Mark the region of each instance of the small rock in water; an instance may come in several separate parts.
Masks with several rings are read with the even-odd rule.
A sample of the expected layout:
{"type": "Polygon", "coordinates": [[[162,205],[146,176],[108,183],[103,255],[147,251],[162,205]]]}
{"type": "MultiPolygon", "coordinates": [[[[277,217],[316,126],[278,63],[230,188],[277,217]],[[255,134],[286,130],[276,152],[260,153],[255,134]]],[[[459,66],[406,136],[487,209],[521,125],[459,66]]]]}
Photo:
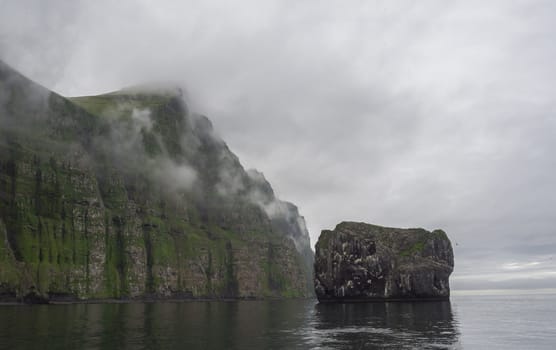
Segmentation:
{"type": "Polygon", "coordinates": [[[323,230],[316,245],[315,262],[315,292],[320,302],[363,301],[420,299],[448,299],[450,294],[449,277],[453,270],[454,262],[452,246],[445,232],[441,230],[427,231],[421,228],[413,229],[388,228],[364,223],[342,222],[333,230],[323,230]]]}

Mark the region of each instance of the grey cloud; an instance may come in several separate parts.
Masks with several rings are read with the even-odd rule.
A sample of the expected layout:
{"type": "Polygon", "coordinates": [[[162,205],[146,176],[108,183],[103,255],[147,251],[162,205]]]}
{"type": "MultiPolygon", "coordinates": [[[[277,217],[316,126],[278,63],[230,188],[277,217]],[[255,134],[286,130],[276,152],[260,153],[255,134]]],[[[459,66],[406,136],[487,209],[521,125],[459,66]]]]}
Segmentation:
{"type": "MultiPolygon", "coordinates": [[[[109,120],[109,133],[98,135],[94,141],[95,148],[102,149],[116,160],[114,164],[124,164],[127,169],[141,169],[142,173],[151,172],[148,174],[172,191],[191,190],[197,179],[197,173],[193,167],[183,161],[177,162],[168,155],[168,151],[164,147],[164,143],[158,140],[162,154],[156,157],[149,157],[145,151],[143,132],[152,132],[153,124],[151,117],[151,110],[147,108],[136,108],[128,102],[122,101],[113,107],[103,110],[103,117],[109,120]],[[120,117],[129,113],[129,118],[120,117]]],[[[155,137],[159,137],[157,133],[150,133],[155,137]]]]}
{"type": "MultiPolygon", "coordinates": [[[[492,287],[489,281],[457,277],[503,273],[486,267],[485,261],[501,266],[515,256],[532,261],[547,254],[555,243],[556,161],[552,154],[556,146],[556,103],[552,95],[556,88],[555,3],[547,1],[439,1],[269,2],[250,1],[232,5],[216,1],[108,2],[76,2],[69,7],[56,2],[47,8],[39,2],[4,1],[0,18],[0,56],[41,83],[66,95],[84,95],[109,91],[147,80],[177,80],[187,87],[193,110],[207,115],[245,166],[262,169],[279,196],[295,202],[306,219],[314,245],[321,229],[333,227],[340,220],[358,220],[393,226],[444,228],[456,245],[455,287],[459,288],[492,287]]],[[[516,277],[516,286],[522,286],[521,277],[516,277]]],[[[222,190],[233,190],[233,183],[222,190]]]]}
{"type": "Polygon", "coordinates": [[[73,50],[79,41],[79,31],[75,18],[80,11],[83,1],[71,1],[55,0],[46,2],[30,0],[17,1],[1,0],[0,5],[3,11],[0,15],[0,57],[8,62],[14,67],[23,71],[27,75],[49,87],[51,87],[63,77],[65,68],[71,60],[73,50]]]}

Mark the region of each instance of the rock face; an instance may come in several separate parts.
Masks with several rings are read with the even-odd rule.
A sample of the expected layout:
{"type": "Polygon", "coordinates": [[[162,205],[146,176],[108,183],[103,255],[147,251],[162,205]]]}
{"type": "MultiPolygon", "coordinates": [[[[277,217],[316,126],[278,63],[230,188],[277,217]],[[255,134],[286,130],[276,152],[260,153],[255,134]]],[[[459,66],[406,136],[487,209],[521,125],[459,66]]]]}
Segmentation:
{"type": "Polygon", "coordinates": [[[315,260],[315,292],[320,302],[393,300],[400,299],[448,299],[450,294],[449,277],[453,270],[454,262],[451,244],[445,232],[441,230],[427,231],[423,229],[404,229],[383,227],[364,223],[342,222],[332,231],[323,230],[316,245],[315,260]]]}
{"type": "Polygon", "coordinates": [[[261,173],[244,170],[238,159],[215,133],[209,120],[188,110],[179,90],[126,90],[99,96],[64,98],[34,83],[0,61],[0,300],[33,300],[109,298],[235,298],[304,297],[312,295],[312,269],[313,255],[304,221],[293,204],[279,200],[261,173]]]}

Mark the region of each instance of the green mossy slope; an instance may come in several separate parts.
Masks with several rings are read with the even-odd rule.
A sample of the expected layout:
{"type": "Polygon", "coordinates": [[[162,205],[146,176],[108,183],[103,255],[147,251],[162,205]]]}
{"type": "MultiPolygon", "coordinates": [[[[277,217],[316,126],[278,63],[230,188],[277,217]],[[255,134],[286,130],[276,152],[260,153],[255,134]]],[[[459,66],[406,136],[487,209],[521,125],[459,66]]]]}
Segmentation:
{"type": "Polygon", "coordinates": [[[189,113],[178,92],[126,91],[98,96],[66,99],[34,84],[0,61],[0,300],[27,300],[111,298],[172,298],[195,297],[226,298],[301,297],[311,296],[311,253],[307,232],[295,206],[278,200],[266,180],[245,171],[237,158],[214,133],[209,119],[189,113]]]}

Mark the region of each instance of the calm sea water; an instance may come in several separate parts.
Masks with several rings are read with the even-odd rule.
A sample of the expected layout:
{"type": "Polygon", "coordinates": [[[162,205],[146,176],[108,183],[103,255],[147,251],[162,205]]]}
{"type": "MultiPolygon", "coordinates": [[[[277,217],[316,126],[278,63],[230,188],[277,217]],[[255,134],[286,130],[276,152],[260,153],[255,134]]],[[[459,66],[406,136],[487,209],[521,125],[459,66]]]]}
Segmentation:
{"type": "Polygon", "coordinates": [[[556,349],[556,294],[546,295],[527,295],[453,296],[451,302],[413,302],[319,305],[313,300],[281,301],[147,303],[113,304],[85,304],[38,306],[0,306],[0,349],[7,349],[556,349]]]}

